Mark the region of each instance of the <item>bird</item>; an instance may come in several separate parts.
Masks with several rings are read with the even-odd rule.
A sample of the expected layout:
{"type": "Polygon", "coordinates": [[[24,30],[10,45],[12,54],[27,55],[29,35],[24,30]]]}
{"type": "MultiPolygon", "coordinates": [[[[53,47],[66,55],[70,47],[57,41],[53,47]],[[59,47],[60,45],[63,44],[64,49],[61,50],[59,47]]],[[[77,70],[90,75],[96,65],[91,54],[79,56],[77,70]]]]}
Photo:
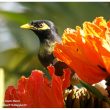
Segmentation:
{"type": "Polygon", "coordinates": [[[40,41],[40,47],[38,53],[38,58],[42,65],[47,68],[47,65],[48,67],[51,63],[55,68],[55,74],[59,76],[63,75],[63,69],[68,68],[68,66],[63,62],[59,61],[55,58],[53,54],[54,48],[56,42],[59,43],[61,43],[61,38],[58,33],[57,29],[55,25],[52,21],[48,20],[35,20],[31,21],[31,22],[20,26],[20,28],[30,30],[34,32],[38,37],[40,41]]]}

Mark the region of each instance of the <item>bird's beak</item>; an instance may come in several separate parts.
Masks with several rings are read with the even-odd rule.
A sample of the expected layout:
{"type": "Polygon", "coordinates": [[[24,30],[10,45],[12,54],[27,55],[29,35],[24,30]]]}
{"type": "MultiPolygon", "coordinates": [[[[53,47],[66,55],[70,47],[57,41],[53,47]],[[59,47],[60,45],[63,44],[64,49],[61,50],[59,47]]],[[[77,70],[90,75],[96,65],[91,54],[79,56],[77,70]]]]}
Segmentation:
{"type": "Polygon", "coordinates": [[[33,29],[34,26],[33,26],[29,24],[23,24],[25,25],[21,25],[20,28],[25,29],[33,29]]]}

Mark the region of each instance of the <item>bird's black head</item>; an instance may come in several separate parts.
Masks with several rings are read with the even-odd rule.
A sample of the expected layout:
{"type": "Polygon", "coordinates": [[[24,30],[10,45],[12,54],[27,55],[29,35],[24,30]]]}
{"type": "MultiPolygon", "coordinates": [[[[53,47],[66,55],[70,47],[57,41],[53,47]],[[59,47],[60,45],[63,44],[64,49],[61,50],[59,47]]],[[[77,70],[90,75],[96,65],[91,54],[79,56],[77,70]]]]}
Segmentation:
{"type": "Polygon", "coordinates": [[[48,20],[35,20],[31,22],[23,25],[22,24],[21,28],[31,30],[38,36],[41,42],[42,42],[46,39],[50,39],[48,38],[53,39],[54,39],[54,34],[58,33],[57,32],[56,27],[55,28],[54,23],[48,20]]]}

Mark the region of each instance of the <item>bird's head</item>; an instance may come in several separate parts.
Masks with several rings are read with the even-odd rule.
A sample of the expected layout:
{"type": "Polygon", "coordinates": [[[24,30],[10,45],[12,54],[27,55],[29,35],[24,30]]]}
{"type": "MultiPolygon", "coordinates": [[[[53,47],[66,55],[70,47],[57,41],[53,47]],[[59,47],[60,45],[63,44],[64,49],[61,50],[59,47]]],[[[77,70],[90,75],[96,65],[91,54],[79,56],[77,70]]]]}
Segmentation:
{"type": "Polygon", "coordinates": [[[57,34],[57,31],[55,25],[54,27],[54,23],[48,20],[35,20],[31,22],[23,25],[20,27],[23,29],[32,30],[39,38],[41,42],[46,39],[50,39],[48,38],[53,39],[54,38],[53,34],[57,34]]]}

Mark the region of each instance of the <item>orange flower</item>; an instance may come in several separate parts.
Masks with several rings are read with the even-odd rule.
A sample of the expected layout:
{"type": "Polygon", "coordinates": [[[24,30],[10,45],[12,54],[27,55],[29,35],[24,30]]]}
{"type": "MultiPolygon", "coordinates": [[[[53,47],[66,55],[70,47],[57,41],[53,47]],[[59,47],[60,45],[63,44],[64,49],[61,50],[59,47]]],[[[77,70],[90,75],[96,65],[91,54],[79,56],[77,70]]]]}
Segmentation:
{"type": "Polygon", "coordinates": [[[70,71],[69,69],[65,69],[64,72],[64,76],[62,78],[54,74],[54,68],[53,66],[49,66],[48,69],[50,73],[52,78],[51,81],[47,79],[47,78],[43,76],[45,74],[41,71],[37,70],[32,71],[32,73],[30,77],[28,78],[23,77],[19,80],[18,85],[16,89],[12,86],[9,86],[5,93],[5,107],[24,107],[37,107],[35,108],[42,107],[40,108],[47,107],[64,107],[64,102],[63,93],[64,89],[68,87],[70,83],[70,79],[69,81],[70,75],[70,71]],[[66,76],[66,80],[65,78],[66,76]]]}
{"type": "Polygon", "coordinates": [[[90,22],[84,22],[83,25],[83,29],[77,26],[76,29],[76,30],[68,28],[65,30],[62,39],[62,44],[59,44],[57,43],[54,49],[54,55],[60,60],[64,62],[68,65],[74,70],[75,70],[79,77],[86,82],[90,83],[91,84],[98,82],[103,79],[110,75],[110,21],[106,22],[103,17],[97,17],[92,23],[90,22]]]}

